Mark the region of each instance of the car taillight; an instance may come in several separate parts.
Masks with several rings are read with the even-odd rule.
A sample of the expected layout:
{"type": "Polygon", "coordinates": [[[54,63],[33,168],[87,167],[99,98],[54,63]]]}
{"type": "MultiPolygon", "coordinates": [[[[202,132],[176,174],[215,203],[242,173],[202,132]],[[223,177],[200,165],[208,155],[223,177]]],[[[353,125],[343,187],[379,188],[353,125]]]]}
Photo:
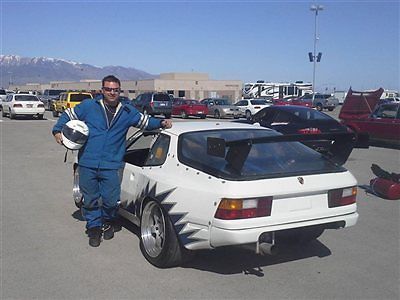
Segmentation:
{"type": "Polygon", "coordinates": [[[44,107],[44,104],[38,104],[37,107],[44,107]]]}
{"type": "Polygon", "coordinates": [[[21,104],[13,104],[13,107],[23,107],[23,105],[21,104]]]}
{"type": "Polygon", "coordinates": [[[313,128],[309,127],[311,128],[306,128],[300,129],[299,128],[298,133],[303,134],[318,134],[322,132],[317,128],[313,128]]]}
{"type": "Polygon", "coordinates": [[[258,197],[260,198],[237,199],[231,199],[223,198],[221,201],[215,214],[215,218],[226,220],[242,219],[260,217],[269,216],[271,215],[272,201],[273,197],[258,197]]]}
{"type": "Polygon", "coordinates": [[[154,107],[154,102],[150,102],[150,106],[153,107],[154,107]]]}
{"type": "Polygon", "coordinates": [[[330,190],[328,192],[328,206],[329,208],[348,205],[352,204],[356,202],[357,188],[358,187],[348,187],[350,188],[345,188],[330,190]]]}
{"type": "Polygon", "coordinates": [[[67,108],[71,108],[71,103],[67,102],[67,106],[66,104],[67,108]]]}
{"type": "Polygon", "coordinates": [[[255,106],[254,109],[260,109],[262,107],[258,106],[255,106]]]}

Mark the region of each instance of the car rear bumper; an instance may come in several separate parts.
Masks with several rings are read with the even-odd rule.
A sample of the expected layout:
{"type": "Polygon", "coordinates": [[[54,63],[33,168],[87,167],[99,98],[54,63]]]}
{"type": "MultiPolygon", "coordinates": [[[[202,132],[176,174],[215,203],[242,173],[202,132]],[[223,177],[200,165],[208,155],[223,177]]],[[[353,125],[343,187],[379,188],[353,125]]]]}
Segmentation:
{"type": "Polygon", "coordinates": [[[44,114],[45,110],[44,106],[43,108],[15,108],[11,109],[11,112],[16,115],[31,115],[44,114]]]}
{"type": "Polygon", "coordinates": [[[359,216],[357,212],[354,212],[349,214],[319,219],[310,220],[290,223],[265,226],[255,228],[239,229],[227,229],[215,227],[214,226],[210,228],[210,244],[215,247],[244,244],[256,243],[262,233],[270,232],[316,225],[326,224],[328,228],[332,228],[332,225],[338,224],[338,227],[347,227],[355,225],[359,216]]]}

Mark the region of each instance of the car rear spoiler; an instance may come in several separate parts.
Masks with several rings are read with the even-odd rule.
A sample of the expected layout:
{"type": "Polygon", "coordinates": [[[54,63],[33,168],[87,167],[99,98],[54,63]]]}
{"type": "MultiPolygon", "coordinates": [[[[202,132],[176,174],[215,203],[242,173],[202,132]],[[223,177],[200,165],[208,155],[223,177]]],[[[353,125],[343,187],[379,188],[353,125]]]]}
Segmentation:
{"type": "Polygon", "coordinates": [[[300,142],[316,140],[329,140],[333,141],[332,145],[327,153],[322,154],[330,160],[339,165],[343,165],[347,160],[357,142],[354,133],[327,133],[323,134],[303,134],[281,135],[233,140],[227,141],[221,138],[207,137],[207,154],[219,157],[224,157],[237,170],[241,170],[242,167],[248,155],[253,144],[285,142],[300,142]],[[226,152],[226,148],[229,148],[227,154],[226,152]]]}

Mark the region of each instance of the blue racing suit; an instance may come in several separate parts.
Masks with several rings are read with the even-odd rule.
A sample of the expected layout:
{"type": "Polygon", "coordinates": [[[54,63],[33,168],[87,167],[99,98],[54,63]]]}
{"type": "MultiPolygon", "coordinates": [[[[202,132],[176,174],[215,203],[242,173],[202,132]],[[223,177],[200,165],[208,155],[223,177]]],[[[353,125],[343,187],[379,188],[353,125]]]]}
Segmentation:
{"type": "Polygon", "coordinates": [[[85,145],[79,150],[78,157],[78,162],[80,173],[79,187],[83,195],[83,213],[87,223],[86,228],[100,227],[105,222],[112,221],[115,217],[120,194],[120,184],[119,171],[124,165],[123,158],[125,151],[125,145],[126,137],[129,127],[133,126],[142,129],[152,130],[162,127],[160,119],[150,117],[141,113],[132,105],[130,101],[124,100],[119,103],[115,115],[111,121],[108,121],[102,98],[101,96],[94,99],[86,99],[73,108],[66,109],[53,128],[52,133],[61,132],[63,127],[69,120],[76,119],[85,122],[89,129],[89,136],[85,145]]]}

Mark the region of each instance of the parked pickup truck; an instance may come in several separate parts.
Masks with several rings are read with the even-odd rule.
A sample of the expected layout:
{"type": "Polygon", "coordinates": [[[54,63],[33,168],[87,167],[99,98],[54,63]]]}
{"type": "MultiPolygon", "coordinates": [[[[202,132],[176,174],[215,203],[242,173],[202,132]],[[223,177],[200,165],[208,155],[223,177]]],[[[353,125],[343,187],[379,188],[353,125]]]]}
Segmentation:
{"type": "Polygon", "coordinates": [[[310,102],[318,111],[322,111],[324,109],[328,109],[329,111],[333,111],[339,104],[339,100],[331,95],[332,94],[324,94],[316,93],[314,99],[312,94],[307,94],[299,98],[300,99],[305,102],[310,102]]]}

